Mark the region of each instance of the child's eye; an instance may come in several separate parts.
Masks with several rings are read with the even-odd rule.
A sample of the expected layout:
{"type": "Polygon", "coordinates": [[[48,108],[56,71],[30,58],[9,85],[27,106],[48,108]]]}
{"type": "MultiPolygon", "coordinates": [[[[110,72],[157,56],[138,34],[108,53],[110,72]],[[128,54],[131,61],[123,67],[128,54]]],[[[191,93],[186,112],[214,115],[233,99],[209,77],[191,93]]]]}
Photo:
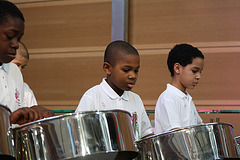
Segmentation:
{"type": "Polygon", "coordinates": [[[197,73],[199,71],[192,70],[193,73],[197,73]]]}
{"type": "Polygon", "coordinates": [[[15,36],[6,35],[9,40],[13,39],[14,37],[15,36]]]}
{"type": "Polygon", "coordinates": [[[122,69],[123,71],[127,73],[128,71],[129,73],[130,69],[122,69]]]}
{"type": "Polygon", "coordinates": [[[139,71],[139,69],[134,70],[135,73],[138,73],[139,71]]]}

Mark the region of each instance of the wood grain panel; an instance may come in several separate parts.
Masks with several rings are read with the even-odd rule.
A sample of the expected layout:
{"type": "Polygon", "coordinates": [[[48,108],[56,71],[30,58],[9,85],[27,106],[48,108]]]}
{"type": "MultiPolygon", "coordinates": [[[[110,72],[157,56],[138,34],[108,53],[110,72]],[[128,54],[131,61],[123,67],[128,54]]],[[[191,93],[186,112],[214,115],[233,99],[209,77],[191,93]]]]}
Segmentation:
{"type": "Polygon", "coordinates": [[[23,41],[25,42],[29,49],[54,48],[65,47],[69,48],[73,47],[92,46],[98,46],[107,45],[111,40],[111,0],[94,1],[95,3],[87,0],[83,1],[74,1],[65,1],[43,2],[34,3],[18,4],[19,7],[22,11],[25,17],[26,21],[25,36],[24,34],[23,41]]]}
{"type": "MultiPolygon", "coordinates": [[[[28,82],[33,89],[35,93],[38,100],[41,101],[71,101],[73,100],[78,101],[84,92],[89,88],[101,82],[102,78],[104,77],[104,73],[102,67],[103,55],[99,53],[102,56],[92,57],[84,57],[54,58],[38,58],[34,59],[33,57],[29,62],[28,66],[23,73],[25,81],[28,82]]],[[[58,102],[55,104],[59,104],[58,102]]]]}
{"type": "Polygon", "coordinates": [[[230,41],[239,41],[240,33],[240,23],[239,19],[240,9],[240,1],[232,0],[228,1],[220,0],[214,0],[210,1],[206,0],[198,1],[192,1],[184,0],[180,1],[176,0],[131,0],[129,10],[130,15],[129,28],[129,39],[132,44],[161,44],[168,43],[191,42],[207,42],[230,41]]]}

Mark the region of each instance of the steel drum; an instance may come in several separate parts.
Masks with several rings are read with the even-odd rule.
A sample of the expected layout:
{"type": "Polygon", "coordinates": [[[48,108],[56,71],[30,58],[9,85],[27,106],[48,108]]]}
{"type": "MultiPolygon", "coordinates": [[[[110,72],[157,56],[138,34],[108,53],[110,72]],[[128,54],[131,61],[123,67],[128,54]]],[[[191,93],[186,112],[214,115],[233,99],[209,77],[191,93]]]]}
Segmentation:
{"type": "Polygon", "coordinates": [[[11,112],[9,108],[5,106],[1,105],[0,106],[0,155],[5,154],[7,155],[10,154],[7,138],[7,132],[10,125],[10,116],[11,112]]]}
{"type": "Polygon", "coordinates": [[[236,142],[234,138],[233,127],[231,124],[221,123],[208,123],[210,124],[198,125],[172,131],[157,135],[152,136],[136,142],[140,154],[138,159],[145,160],[167,160],[186,159],[190,160],[194,159],[203,160],[222,159],[227,158],[238,158],[236,147],[236,142]]]}
{"type": "Polygon", "coordinates": [[[236,136],[238,137],[235,137],[236,143],[236,147],[239,158],[240,156],[240,136],[236,136]]]}
{"type": "Polygon", "coordinates": [[[82,112],[75,114],[67,114],[36,121],[14,128],[10,127],[8,134],[8,138],[11,154],[16,157],[17,160],[56,160],[60,159],[69,160],[105,160],[122,159],[126,160],[135,158],[138,154],[138,153],[134,144],[134,135],[131,121],[131,117],[129,113],[121,110],[113,110],[109,111],[100,111],[82,112]]]}

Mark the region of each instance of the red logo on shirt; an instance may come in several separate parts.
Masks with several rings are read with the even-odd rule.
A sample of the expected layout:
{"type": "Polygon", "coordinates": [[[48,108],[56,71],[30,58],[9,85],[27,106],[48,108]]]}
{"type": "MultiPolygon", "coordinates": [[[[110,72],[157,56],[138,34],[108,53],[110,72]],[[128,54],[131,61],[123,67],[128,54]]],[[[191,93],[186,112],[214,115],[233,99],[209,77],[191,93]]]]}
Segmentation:
{"type": "Polygon", "coordinates": [[[21,106],[21,104],[19,96],[19,92],[16,88],[15,90],[15,94],[16,102],[18,106],[21,106]]]}

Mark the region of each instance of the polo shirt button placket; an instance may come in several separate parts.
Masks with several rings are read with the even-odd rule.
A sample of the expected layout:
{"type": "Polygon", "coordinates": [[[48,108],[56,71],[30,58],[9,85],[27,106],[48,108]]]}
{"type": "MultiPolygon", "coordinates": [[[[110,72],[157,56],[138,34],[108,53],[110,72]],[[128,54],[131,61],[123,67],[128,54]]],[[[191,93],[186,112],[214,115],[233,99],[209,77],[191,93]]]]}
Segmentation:
{"type": "Polygon", "coordinates": [[[117,103],[117,108],[120,109],[121,109],[121,102],[120,104],[121,98],[118,98],[117,103]]]}
{"type": "Polygon", "coordinates": [[[122,110],[123,109],[122,100],[122,98],[120,98],[119,101],[119,106],[122,110]]]}

